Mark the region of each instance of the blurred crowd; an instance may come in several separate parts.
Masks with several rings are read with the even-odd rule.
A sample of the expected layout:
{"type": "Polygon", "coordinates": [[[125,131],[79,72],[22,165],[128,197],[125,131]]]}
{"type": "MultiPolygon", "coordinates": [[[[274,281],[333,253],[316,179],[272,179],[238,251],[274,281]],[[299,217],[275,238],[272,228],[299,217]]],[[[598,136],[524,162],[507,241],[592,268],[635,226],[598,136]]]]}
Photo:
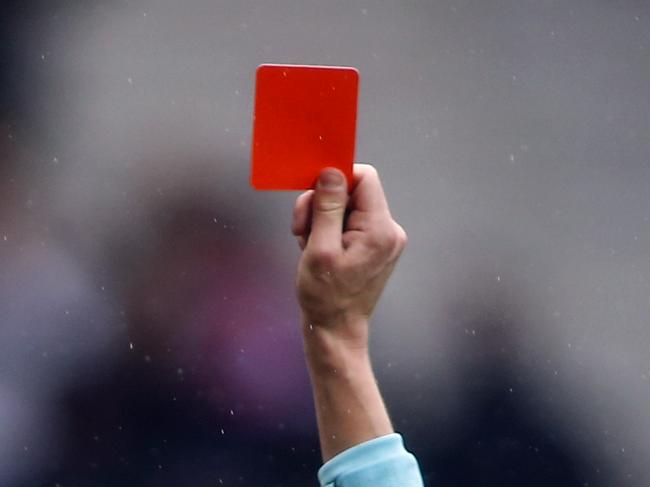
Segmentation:
{"type": "Polygon", "coordinates": [[[0,1],[0,486],[314,485],[320,458],[310,390],[302,352],[293,282],[298,249],[288,230],[293,194],[255,193],[248,184],[254,68],[262,62],[355,65],[362,72],[357,158],[374,162],[382,175],[394,215],[410,234],[410,246],[386,292],[373,323],[373,359],[395,425],[419,460],[427,485],[642,486],[650,482],[645,456],[650,446],[650,301],[649,85],[650,7],[638,2],[398,2],[263,2],[226,0],[85,2],[0,1]]]}

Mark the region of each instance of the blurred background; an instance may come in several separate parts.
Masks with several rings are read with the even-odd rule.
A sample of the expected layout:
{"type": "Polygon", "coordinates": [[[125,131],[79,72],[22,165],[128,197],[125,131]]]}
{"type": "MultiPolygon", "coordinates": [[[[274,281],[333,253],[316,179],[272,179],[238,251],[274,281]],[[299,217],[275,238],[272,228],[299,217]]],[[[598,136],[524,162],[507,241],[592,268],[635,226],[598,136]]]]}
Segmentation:
{"type": "Polygon", "coordinates": [[[409,232],[410,243],[383,297],[373,323],[373,362],[395,425],[419,459],[427,486],[650,486],[650,38],[650,4],[644,0],[268,1],[229,0],[13,1],[0,1],[0,486],[315,485],[320,458],[308,380],[303,361],[292,280],[299,252],[289,230],[294,193],[255,192],[248,186],[254,70],[262,62],[351,65],[362,73],[356,160],[373,162],[380,171],[394,216],[409,232]]]}

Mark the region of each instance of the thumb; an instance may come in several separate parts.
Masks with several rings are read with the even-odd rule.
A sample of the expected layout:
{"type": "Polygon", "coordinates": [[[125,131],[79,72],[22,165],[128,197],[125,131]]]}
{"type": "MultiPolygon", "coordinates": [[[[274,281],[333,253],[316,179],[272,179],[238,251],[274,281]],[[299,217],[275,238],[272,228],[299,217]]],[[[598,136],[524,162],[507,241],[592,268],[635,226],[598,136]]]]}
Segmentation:
{"type": "Polygon", "coordinates": [[[334,168],[326,168],[321,172],[313,195],[312,222],[308,244],[311,248],[323,251],[334,251],[340,249],[342,245],[343,220],[348,199],[345,175],[339,170],[334,168]]]}

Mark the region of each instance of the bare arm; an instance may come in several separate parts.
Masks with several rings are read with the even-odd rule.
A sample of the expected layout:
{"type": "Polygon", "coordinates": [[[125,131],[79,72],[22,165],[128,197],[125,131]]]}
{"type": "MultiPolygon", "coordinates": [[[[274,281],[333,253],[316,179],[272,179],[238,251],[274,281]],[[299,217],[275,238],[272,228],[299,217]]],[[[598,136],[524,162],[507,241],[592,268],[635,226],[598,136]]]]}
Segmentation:
{"type": "Polygon", "coordinates": [[[406,233],[391,217],[377,172],[372,166],[356,164],[354,168],[354,186],[349,197],[342,172],[332,169],[323,170],[316,190],[304,193],[296,201],[292,229],[303,251],[298,269],[297,285],[302,314],[302,322],[305,350],[314,395],[323,461],[355,445],[394,432],[371,368],[368,350],[368,326],[373,309],[398,258],[406,243],[406,233]]]}

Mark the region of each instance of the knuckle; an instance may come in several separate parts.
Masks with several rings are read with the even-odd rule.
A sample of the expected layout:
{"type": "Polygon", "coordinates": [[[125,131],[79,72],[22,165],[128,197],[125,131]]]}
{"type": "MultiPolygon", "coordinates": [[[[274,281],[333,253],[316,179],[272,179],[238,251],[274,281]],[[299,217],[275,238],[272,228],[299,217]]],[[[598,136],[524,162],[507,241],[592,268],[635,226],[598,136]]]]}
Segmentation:
{"type": "Polygon", "coordinates": [[[294,210],[299,211],[305,208],[307,205],[312,196],[313,190],[308,190],[297,197],[294,204],[294,210]]]}
{"type": "Polygon", "coordinates": [[[396,223],[395,222],[396,229],[397,241],[397,245],[400,250],[406,247],[406,246],[408,242],[408,235],[402,226],[396,223]]]}
{"type": "Polygon", "coordinates": [[[368,240],[369,247],[379,252],[391,253],[395,250],[400,251],[405,247],[408,239],[406,232],[399,224],[392,222],[392,224],[386,225],[382,225],[382,229],[378,231],[372,232],[368,240]]]}
{"type": "Polygon", "coordinates": [[[355,166],[355,171],[357,176],[361,176],[364,178],[370,178],[379,179],[379,175],[377,169],[373,165],[366,163],[356,163],[355,166]]]}
{"type": "Polygon", "coordinates": [[[378,171],[373,165],[367,164],[364,168],[366,175],[369,179],[378,180],[379,180],[379,175],[378,171]]]}
{"type": "Polygon", "coordinates": [[[304,192],[297,197],[296,202],[298,204],[303,204],[311,198],[313,194],[314,190],[311,190],[311,189],[304,192]]]}
{"type": "Polygon", "coordinates": [[[368,243],[369,247],[374,250],[381,253],[393,248],[395,245],[397,240],[397,236],[395,232],[391,231],[382,230],[374,232],[369,236],[368,243]]]}
{"type": "Polygon", "coordinates": [[[395,229],[391,228],[391,230],[387,231],[384,237],[385,248],[388,250],[391,250],[398,246],[399,238],[398,233],[395,229]]]}

